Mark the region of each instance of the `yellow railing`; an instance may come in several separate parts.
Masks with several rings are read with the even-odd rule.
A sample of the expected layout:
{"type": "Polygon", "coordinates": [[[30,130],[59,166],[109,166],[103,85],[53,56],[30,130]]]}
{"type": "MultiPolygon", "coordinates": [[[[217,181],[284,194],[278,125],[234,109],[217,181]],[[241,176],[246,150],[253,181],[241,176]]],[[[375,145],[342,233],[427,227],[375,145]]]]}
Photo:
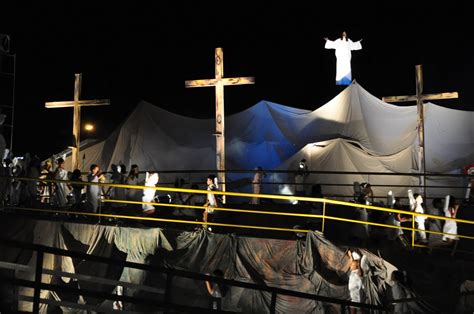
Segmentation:
{"type": "MultiPolygon", "coordinates": [[[[453,221],[460,223],[470,224],[474,225],[474,221],[419,213],[375,206],[352,203],[328,199],[290,195],[257,194],[249,193],[227,192],[164,187],[153,187],[121,184],[82,182],[58,180],[23,178],[14,178],[18,180],[29,181],[36,181],[52,183],[65,183],[80,184],[85,186],[92,185],[107,187],[134,189],[153,189],[159,191],[198,194],[211,194],[233,196],[237,197],[258,198],[278,200],[312,202],[323,203],[322,215],[314,214],[262,211],[257,210],[217,207],[212,209],[217,211],[221,211],[252,214],[286,216],[293,217],[320,218],[322,221],[321,232],[325,232],[325,223],[326,219],[330,220],[404,230],[410,231],[412,235],[412,247],[426,247],[423,245],[415,244],[415,232],[423,232],[433,234],[454,236],[465,239],[474,240],[474,236],[465,235],[440,232],[428,230],[423,230],[415,228],[415,217],[418,216],[440,220],[453,221]],[[398,214],[408,215],[412,217],[412,227],[408,227],[351,219],[327,215],[329,204],[349,207],[362,208],[398,214]]],[[[201,225],[204,223],[197,221],[187,221],[185,220],[110,214],[70,211],[59,211],[65,213],[89,216],[152,221],[201,225]]],[[[134,204],[139,205],[146,204],[154,206],[193,209],[199,210],[207,208],[205,206],[201,206],[177,204],[104,199],[103,202],[108,203],[134,204]]],[[[296,232],[308,232],[312,230],[247,225],[207,222],[206,225],[238,228],[242,228],[266,230],[296,232]]],[[[8,207],[29,211],[53,213],[59,212],[53,209],[40,209],[20,207],[8,207]]]]}

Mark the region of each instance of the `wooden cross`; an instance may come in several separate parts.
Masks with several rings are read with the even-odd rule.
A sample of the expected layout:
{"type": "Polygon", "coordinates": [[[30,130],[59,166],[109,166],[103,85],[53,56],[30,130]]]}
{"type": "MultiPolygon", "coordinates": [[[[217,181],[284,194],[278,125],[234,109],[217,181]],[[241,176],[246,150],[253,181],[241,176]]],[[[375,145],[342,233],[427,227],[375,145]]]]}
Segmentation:
{"type": "Polygon", "coordinates": [[[419,145],[418,157],[420,168],[420,173],[424,175],[420,177],[420,185],[425,191],[425,180],[426,172],[425,151],[424,126],[424,107],[423,105],[425,100],[437,100],[458,98],[458,93],[456,92],[443,93],[431,94],[423,94],[423,84],[422,65],[416,65],[416,95],[406,96],[395,96],[383,97],[382,100],[386,102],[400,102],[417,101],[417,111],[418,115],[417,124],[418,131],[419,145]]]}
{"type": "MultiPolygon", "coordinates": [[[[186,88],[215,86],[216,96],[216,116],[215,120],[216,124],[216,162],[218,173],[218,178],[221,185],[222,183],[222,191],[225,191],[225,137],[224,130],[225,132],[224,123],[224,85],[235,85],[254,84],[255,80],[254,77],[223,78],[224,74],[223,67],[224,63],[223,56],[223,52],[222,48],[215,48],[215,79],[191,80],[185,81],[185,86],[186,88]]],[[[225,204],[225,196],[223,200],[225,204]]]]}
{"type": "Polygon", "coordinates": [[[80,161],[79,156],[80,146],[81,116],[81,106],[97,106],[110,105],[110,100],[79,100],[81,92],[82,74],[75,74],[74,97],[74,101],[68,101],[46,102],[45,107],[49,109],[52,108],[59,108],[72,107],[74,108],[73,121],[73,135],[72,158],[72,170],[79,169],[80,165],[79,164],[80,161]]]}

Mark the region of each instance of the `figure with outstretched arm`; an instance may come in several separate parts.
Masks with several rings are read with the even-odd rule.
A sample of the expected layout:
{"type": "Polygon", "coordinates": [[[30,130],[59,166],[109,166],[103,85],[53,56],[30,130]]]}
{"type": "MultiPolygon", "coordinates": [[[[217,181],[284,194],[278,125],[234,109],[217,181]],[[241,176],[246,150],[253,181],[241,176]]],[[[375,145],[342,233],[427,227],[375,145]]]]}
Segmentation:
{"type": "Polygon", "coordinates": [[[324,38],[326,42],[325,45],[325,49],[335,49],[336,61],[336,85],[350,85],[352,81],[351,64],[351,50],[361,50],[362,48],[361,44],[362,38],[358,41],[354,42],[347,37],[347,33],[344,31],[339,39],[334,41],[330,40],[326,37],[324,38]]]}

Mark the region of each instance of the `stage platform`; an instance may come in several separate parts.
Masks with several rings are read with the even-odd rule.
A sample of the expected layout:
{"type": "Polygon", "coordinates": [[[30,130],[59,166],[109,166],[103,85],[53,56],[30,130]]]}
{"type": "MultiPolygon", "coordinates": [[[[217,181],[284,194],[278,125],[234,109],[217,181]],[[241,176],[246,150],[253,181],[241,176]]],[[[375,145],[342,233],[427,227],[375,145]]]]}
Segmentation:
{"type": "MultiPolygon", "coordinates": [[[[417,297],[426,298],[399,305],[399,309],[426,312],[453,312],[460,303],[459,287],[466,280],[473,280],[474,261],[467,253],[451,256],[448,252],[423,249],[410,250],[398,243],[381,238],[358,242],[348,236],[353,224],[338,222],[327,222],[324,235],[318,231],[322,222],[299,217],[271,219],[264,215],[228,215],[215,215],[216,222],[291,228],[295,226],[314,227],[314,231],[304,234],[279,231],[262,231],[220,227],[210,232],[198,224],[189,226],[177,223],[128,221],[124,219],[100,222],[73,215],[27,214],[8,210],[1,212],[0,227],[2,231],[2,238],[51,247],[124,261],[199,274],[211,274],[217,269],[222,270],[226,279],[295,291],[349,301],[348,281],[350,270],[347,249],[357,249],[368,258],[370,267],[364,279],[369,289],[367,303],[387,306],[394,299],[417,297]],[[403,280],[392,280],[403,273],[407,274],[403,280]]],[[[107,264],[75,258],[61,257],[45,254],[42,266],[48,269],[130,283],[124,292],[130,296],[149,297],[179,305],[205,309],[210,304],[204,281],[176,276],[171,282],[172,292],[169,296],[162,292],[168,280],[164,273],[138,270],[118,265],[112,261],[107,264]]],[[[231,287],[222,300],[222,309],[231,312],[268,312],[272,303],[271,293],[239,287],[231,287]]],[[[337,305],[289,296],[279,296],[276,301],[277,312],[331,312],[341,310],[337,305]]],[[[112,293],[116,286],[56,275],[43,275],[43,282],[52,283],[62,286],[72,286],[112,293]]],[[[1,246],[0,261],[22,265],[35,266],[36,256],[31,250],[1,246]]],[[[257,210],[308,212],[319,210],[306,205],[263,204],[258,206],[240,204],[239,208],[251,208],[257,210]]],[[[17,302],[13,300],[17,295],[34,296],[31,289],[20,288],[12,293],[9,284],[2,284],[2,297],[5,306],[16,306],[17,302]]],[[[106,310],[111,310],[112,301],[90,297],[81,297],[80,302],[106,310]]],[[[41,297],[67,302],[78,301],[66,293],[42,290],[41,297]]],[[[136,305],[123,302],[128,311],[161,310],[152,306],[136,305]]],[[[330,208],[334,215],[351,216],[347,208],[330,208]]],[[[16,278],[34,279],[34,273],[16,271],[16,278]]],[[[171,212],[157,211],[156,217],[176,218],[171,212]]],[[[19,301],[19,310],[31,310],[33,304],[19,301]]],[[[2,276],[15,276],[14,272],[2,268],[2,276]]],[[[57,307],[43,305],[41,309],[50,311],[57,307]]],[[[462,240],[458,247],[466,248],[462,240]]],[[[464,215],[474,210],[470,208],[464,215]]]]}

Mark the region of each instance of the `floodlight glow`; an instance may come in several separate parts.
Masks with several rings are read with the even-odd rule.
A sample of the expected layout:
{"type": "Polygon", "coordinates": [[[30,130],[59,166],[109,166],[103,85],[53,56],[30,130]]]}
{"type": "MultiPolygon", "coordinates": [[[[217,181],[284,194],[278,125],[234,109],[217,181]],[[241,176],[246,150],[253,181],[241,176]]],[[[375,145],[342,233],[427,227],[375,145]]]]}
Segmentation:
{"type": "Polygon", "coordinates": [[[84,129],[87,131],[93,131],[94,129],[94,125],[90,124],[85,124],[84,129]]]}

